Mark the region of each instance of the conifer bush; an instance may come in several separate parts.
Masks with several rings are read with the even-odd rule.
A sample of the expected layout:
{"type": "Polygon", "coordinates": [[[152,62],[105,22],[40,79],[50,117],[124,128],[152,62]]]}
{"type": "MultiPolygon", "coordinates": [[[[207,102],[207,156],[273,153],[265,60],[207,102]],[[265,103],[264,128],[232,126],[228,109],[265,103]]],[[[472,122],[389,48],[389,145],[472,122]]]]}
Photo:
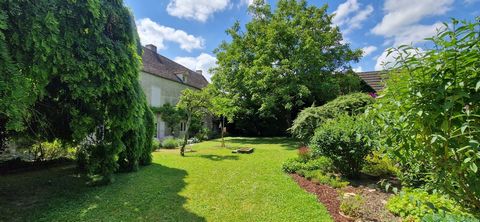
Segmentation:
{"type": "Polygon", "coordinates": [[[292,135],[306,142],[310,140],[314,133],[316,128],[326,121],[334,118],[339,115],[345,114],[352,115],[357,115],[364,112],[367,106],[374,103],[375,99],[365,93],[353,93],[347,95],[341,96],[330,102],[329,102],[322,106],[316,107],[308,107],[300,112],[289,130],[292,135]]]}
{"type": "Polygon", "coordinates": [[[0,70],[0,130],[3,138],[9,138],[13,135],[25,137],[37,141],[56,139],[81,146],[78,152],[82,163],[91,175],[97,175],[107,182],[111,181],[112,175],[120,166],[128,170],[136,170],[139,164],[148,164],[151,160],[151,137],[153,130],[153,118],[138,80],[141,62],[138,47],[138,37],[132,16],[121,0],[79,0],[75,1],[53,0],[24,0],[8,1],[0,1],[0,70]],[[29,130],[24,129],[28,124],[29,130]]]}

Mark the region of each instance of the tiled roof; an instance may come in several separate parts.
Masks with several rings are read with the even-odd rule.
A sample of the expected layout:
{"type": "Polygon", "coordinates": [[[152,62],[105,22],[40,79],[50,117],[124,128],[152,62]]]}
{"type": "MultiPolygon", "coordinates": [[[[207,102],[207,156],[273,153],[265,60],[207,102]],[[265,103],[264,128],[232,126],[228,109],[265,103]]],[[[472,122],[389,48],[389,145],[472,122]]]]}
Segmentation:
{"type": "Polygon", "coordinates": [[[385,84],[384,79],[384,75],[385,73],[381,71],[372,71],[368,72],[357,72],[356,74],[371,87],[376,91],[380,91],[384,88],[385,84]]]}
{"type": "Polygon", "coordinates": [[[193,71],[169,59],[146,47],[143,47],[143,55],[142,53],[143,66],[142,71],[173,81],[193,87],[199,89],[203,88],[208,85],[208,82],[202,74],[193,71]],[[184,76],[187,75],[187,81],[183,82],[176,74],[180,74],[184,76]]]}

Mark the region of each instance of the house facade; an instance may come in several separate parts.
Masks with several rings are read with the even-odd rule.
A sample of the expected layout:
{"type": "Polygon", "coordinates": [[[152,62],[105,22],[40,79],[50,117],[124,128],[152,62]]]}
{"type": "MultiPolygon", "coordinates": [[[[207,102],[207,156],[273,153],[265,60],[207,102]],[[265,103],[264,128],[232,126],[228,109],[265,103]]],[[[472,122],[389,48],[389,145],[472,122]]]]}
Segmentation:
{"type": "MultiPolygon", "coordinates": [[[[143,49],[142,59],[143,61],[143,65],[140,76],[140,82],[148,102],[151,107],[160,107],[167,103],[175,106],[179,100],[182,90],[189,88],[195,90],[200,90],[208,85],[208,82],[203,75],[201,71],[193,71],[157,53],[157,48],[153,45],[146,45],[143,49]]],[[[155,113],[156,132],[155,137],[159,139],[170,136],[168,127],[164,121],[162,121],[160,114],[155,113]]],[[[183,124],[181,124],[179,133],[185,133],[181,130],[184,130],[183,124]]]]}

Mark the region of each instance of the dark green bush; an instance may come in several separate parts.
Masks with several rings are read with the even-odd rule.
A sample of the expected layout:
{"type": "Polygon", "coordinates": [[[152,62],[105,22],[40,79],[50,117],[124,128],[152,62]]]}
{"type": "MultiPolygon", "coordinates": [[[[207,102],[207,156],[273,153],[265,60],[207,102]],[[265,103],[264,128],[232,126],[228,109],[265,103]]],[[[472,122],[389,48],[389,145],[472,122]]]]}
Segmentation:
{"type": "Polygon", "coordinates": [[[314,134],[316,128],[322,124],[322,123],[339,115],[345,114],[352,115],[356,115],[364,112],[367,106],[371,104],[376,100],[366,93],[354,93],[347,95],[341,96],[330,102],[329,102],[322,106],[316,107],[310,107],[303,110],[297,116],[289,130],[292,135],[306,142],[308,142],[314,134]]]}
{"type": "Polygon", "coordinates": [[[141,49],[137,48],[139,40],[132,14],[122,1],[80,1],[46,0],[38,1],[17,0],[0,2],[0,146],[4,146],[5,138],[11,139],[15,136],[28,137],[38,142],[58,140],[74,146],[81,146],[82,163],[91,175],[106,182],[111,181],[113,173],[121,167],[126,169],[135,170],[139,164],[148,164],[151,160],[151,130],[153,130],[153,119],[149,115],[146,99],[138,81],[141,62],[141,49]]]}
{"type": "Polygon", "coordinates": [[[436,213],[440,210],[446,211],[452,214],[456,215],[471,216],[464,211],[457,202],[454,201],[443,195],[439,194],[431,194],[421,189],[414,189],[404,188],[400,193],[390,198],[387,203],[386,208],[392,213],[401,217],[406,220],[418,221],[426,215],[436,213]]]}
{"type": "Polygon", "coordinates": [[[331,158],[335,167],[344,175],[348,177],[358,177],[364,163],[366,156],[371,153],[373,146],[369,139],[375,131],[371,124],[365,118],[345,115],[342,115],[333,120],[330,120],[322,124],[316,131],[310,143],[310,147],[312,148],[313,156],[325,156],[331,158]]]}

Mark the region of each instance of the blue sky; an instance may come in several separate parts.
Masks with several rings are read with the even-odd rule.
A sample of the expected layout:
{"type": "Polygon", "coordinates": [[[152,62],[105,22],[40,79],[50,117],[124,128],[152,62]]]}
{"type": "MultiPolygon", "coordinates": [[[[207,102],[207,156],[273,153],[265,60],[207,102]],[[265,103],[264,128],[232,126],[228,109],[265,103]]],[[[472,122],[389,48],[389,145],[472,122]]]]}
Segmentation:
{"type": "MultiPolygon", "coordinates": [[[[339,26],[342,31],[344,38],[354,49],[359,48],[364,49],[364,56],[359,63],[352,63],[352,68],[357,71],[380,70],[382,62],[387,61],[385,50],[390,47],[412,43],[419,47],[426,47],[422,39],[433,35],[442,22],[448,22],[450,18],[473,20],[476,16],[480,16],[480,0],[333,0],[329,1],[309,0],[309,4],[320,6],[325,4],[329,5],[328,13],[335,13],[334,24],[339,26]]],[[[208,69],[214,66],[216,60],[213,51],[223,40],[228,40],[225,30],[238,20],[243,27],[250,19],[247,9],[252,0],[126,0],[126,5],[133,11],[142,44],[156,44],[159,53],[180,63],[193,70],[202,69],[209,79],[208,69]]],[[[276,0],[267,0],[271,4],[275,6],[276,0]]]]}

